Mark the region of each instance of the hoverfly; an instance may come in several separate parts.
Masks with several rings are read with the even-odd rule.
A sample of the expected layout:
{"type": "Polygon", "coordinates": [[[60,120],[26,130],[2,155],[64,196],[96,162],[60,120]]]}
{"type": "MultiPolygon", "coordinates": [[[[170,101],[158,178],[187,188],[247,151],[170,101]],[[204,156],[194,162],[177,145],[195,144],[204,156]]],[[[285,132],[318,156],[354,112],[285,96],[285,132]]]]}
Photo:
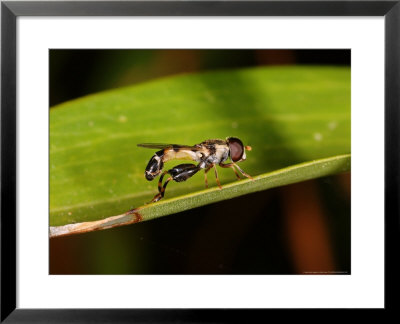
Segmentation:
{"type": "Polygon", "coordinates": [[[248,178],[253,179],[250,175],[246,174],[236,163],[246,160],[246,155],[245,150],[251,151],[251,146],[244,146],[242,142],[239,138],[229,137],[225,140],[217,139],[206,140],[193,146],[172,144],[146,143],[138,144],[139,147],[158,149],[162,149],[155,153],[148,163],[145,172],[145,177],[148,181],[152,181],[156,177],[161,174],[158,184],[158,194],[148,203],[156,202],[163,198],[167,184],[172,180],[179,182],[185,181],[202,169],[205,171],[205,185],[208,189],[207,172],[213,167],[218,187],[222,189],[218,176],[216,165],[225,168],[231,168],[235,173],[237,179],[241,179],[235,168],[239,170],[242,175],[248,178]],[[162,171],[165,161],[174,160],[191,160],[199,163],[197,165],[189,163],[184,164],[180,164],[166,171],[162,171]],[[163,178],[167,173],[171,176],[162,184],[163,178]],[[232,163],[224,163],[229,157],[232,163]]]}

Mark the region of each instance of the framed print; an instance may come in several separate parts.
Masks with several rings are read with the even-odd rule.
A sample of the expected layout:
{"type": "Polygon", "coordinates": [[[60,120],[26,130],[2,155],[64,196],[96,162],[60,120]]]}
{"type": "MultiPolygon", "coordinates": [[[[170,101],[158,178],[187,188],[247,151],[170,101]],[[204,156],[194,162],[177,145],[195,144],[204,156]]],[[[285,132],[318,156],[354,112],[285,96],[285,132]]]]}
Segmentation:
{"type": "Polygon", "coordinates": [[[2,85],[1,108],[2,156],[1,241],[1,320],[7,322],[43,322],[239,321],[262,315],[270,309],[358,308],[392,309],[396,275],[390,263],[398,252],[399,74],[399,25],[400,5],[398,1],[139,1],[110,2],[50,1],[3,1],[2,6],[2,85]]]}

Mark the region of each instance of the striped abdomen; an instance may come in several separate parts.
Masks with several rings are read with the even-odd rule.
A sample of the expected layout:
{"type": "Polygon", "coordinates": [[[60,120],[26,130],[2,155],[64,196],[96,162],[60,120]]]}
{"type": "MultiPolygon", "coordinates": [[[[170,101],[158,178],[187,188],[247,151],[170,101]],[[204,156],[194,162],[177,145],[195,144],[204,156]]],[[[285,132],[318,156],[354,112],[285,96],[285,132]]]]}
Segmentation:
{"type": "Polygon", "coordinates": [[[160,174],[164,164],[162,160],[162,156],[164,155],[164,150],[159,150],[161,151],[156,152],[152,158],[150,160],[147,166],[145,171],[145,175],[146,179],[150,181],[154,179],[158,174],[160,174]]]}
{"type": "Polygon", "coordinates": [[[200,161],[201,156],[200,152],[196,152],[191,150],[171,147],[171,148],[164,149],[157,152],[154,155],[150,160],[146,168],[145,172],[145,176],[147,180],[151,181],[160,174],[164,166],[164,162],[171,160],[187,160],[200,161]]]}

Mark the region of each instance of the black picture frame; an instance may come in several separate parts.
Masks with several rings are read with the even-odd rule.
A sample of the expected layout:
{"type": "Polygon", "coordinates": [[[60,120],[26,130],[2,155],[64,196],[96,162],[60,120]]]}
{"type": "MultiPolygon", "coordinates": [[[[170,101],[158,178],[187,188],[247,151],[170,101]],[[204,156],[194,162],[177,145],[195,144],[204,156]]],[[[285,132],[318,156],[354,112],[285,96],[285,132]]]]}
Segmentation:
{"type": "Polygon", "coordinates": [[[397,306],[394,297],[399,288],[396,267],[391,265],[399,254],[399,177],[400,81],[400,0],[388,1],[296,1],[289,1],[93,1],[2,1],[1,6],[1,322],[12,323],[75,323],[98,322],[105,323],[152,322],[251,322],[255,318],[265,318],[267,310],[187,309],[16,309],[17,294],[16,289],[16,161],[16,130],[16,43],[17,39],[16,20],[19,16],[379,16],[385,18],[385,256],[385,310],[396,310],[397,306]]]}

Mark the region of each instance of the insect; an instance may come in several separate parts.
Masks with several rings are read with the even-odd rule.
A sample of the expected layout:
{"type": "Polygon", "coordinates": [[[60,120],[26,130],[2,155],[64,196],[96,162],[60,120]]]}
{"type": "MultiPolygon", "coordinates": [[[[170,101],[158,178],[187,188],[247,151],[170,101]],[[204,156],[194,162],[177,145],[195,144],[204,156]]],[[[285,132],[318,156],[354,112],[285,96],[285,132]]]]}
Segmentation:
{"type": "Polygon", "coordinates": [[[193,146],[172,144],[148,143],[137,144],[139,147],[159,149],[149,161],[145,171],[145,178],[150,181],[161,174],[158,184],[158,192],[149,203],[156,202],[163,198],[168,183],[172,180],[179,182],[185,181],[204,168],[205,180],[205,185],[208,189],[207,172],[213,167],[218,187],[222,189],[218,176],[217,165],[223,168],[231,168],[235,173],[237,179],[241,179],[235,168],[237,168],[242,175],[248,178],[253,179],[250,175],[246,174],[236,163],[246,160],[246,154],[245,150],[251,151],[251,146],[244,146],[241,140],[235,137],[227,137],[226,140],[218,139],[209,139],[193,146]],[[191,160],[199,163],[197,164],[186,163],[178,165],[166,171],[163,171],[164,163],[170,160],[191,160]],[[166,181],[162,184],[163,179],[166,174],[170,175],[166,181]],[[232,163],[224,163],[229,157],[232,163]]]}

